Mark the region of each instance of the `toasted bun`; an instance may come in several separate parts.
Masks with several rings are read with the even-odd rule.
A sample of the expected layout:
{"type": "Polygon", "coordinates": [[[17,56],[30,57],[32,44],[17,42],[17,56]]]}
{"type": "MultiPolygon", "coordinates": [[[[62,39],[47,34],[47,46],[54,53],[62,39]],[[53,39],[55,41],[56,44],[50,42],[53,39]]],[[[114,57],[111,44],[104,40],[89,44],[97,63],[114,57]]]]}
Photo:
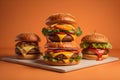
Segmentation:
{"type": "MultiPolygon", "coordinates": [[[[97,60],[98,59],[97,55],[84,54],[83,53],[83,57],[84,59],[93,60],[97,60]]],[[[107,54],[103,55],[102,54],[102,59],[105,59],[109,57],[109,55],[107,54]]]]}
{"type": "Polygon", "coordinates": [[[66,50],[64,49],[71,50],[78,50],[79,49],[79,45],[74,42],[61,42],[63,43],[57,42],[49,42],[51,43],[46,43],[45,48],[52,49],[62,49],[66,50]]]}
{"type": "Polygon", "coordinates": [[[17,35],[15,41],[35,41],[39,42],[40,40],[39,36],[34,33],[19,33],[21,34],[17,35]]]}
{"type": "Polygon", "coordinates": [[[23,56],[19,55],[16,54],[16,56],[15,54],[16,58],[21,59],[38,59],[40,56],[40,54],[28,55],[23,56]]]}
{"type": "Polygon", "coordinates": [[[94,34],[89,34],[83,37],[81,41],[86,42],[94,42],[107,43],[109,42],[107,38],[103,35],[98,33],[92,33],[94,34]]]}
{"type": "Polygon", "coordinates": [[[41,62],[48,64],[48,65],[59,66],[66,66],[75,65],[80,63],[80,61],[76,61],[65,63],[61,61],[59,62],[55,62],[42,60],[42,62],[41,60],[37,62],[41,62]]]}
{"type": "Polygon", "coordinates": [[[70,14],[60,13],[56,13],[54,14],[53,14],[46,19],[46,25],[48,25],[49,26],[57,23],[58,24],[70,24],[74,26],[76,26],[76,22],[74,17],[70,14]]]}

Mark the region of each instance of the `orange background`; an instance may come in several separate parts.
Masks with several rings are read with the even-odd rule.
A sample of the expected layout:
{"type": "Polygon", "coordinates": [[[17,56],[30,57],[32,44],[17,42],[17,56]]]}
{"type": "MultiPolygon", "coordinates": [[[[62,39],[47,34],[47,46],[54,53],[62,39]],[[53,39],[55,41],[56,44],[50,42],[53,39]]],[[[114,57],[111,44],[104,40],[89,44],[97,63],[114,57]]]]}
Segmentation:
{"type": "MultiPolygon", "coordinates": [[[[78,45],[80,42],[81,37],[88,33],[93,33],[96,29],[96,32],[102,33],[108,37],[112,44],[114,49],[120,49],[119,43],[120,39],[119,35],[120,27],[120,1],[118,0],[0,0],[0,48],[9,48],[14,49],[14,42],[15,36],[22,32],[33,32],[38,34],[42,39],[42,40],[40,44],[43,50],[44,47],[43,47],[45,43],[45,37],[42,35],[41,30],[45,26],[45,19],[50,15],[54,13],[71,13],[74,17],[75,15],[78,24],[81,28],[83,32],[82,36],[79,37],[77,41],[78,45]]],[[[1,53],[10,53],[6,51],[1,53]]]]}
{"type": "MultiPolygon", "coordinates": [[[[112,54],[113,53],[120,53],[119,49],[120,49],[119,43],[120,39],[119,32],[120,34],[120,0],[0,0],[0,56],[7,55],[14,55],[14,47],[15,43],[14,40],[16,36],[17,35],[22,32],[32,32],[36,33],[40,36],[42,40],[41,39],[40,45],[42,49],[40,50],[44,50],[45,39],[46,38],[42,35],[41,30],[45,26],[45,21],[48,16],[54,13],[71,13],[74,17],[75,15],[78,24],[81,28],[83,32],[82,36],[80,36],[77,40],[78,45],[80,43],[80,39],[85,35],[89,33],[93,33],[96,29],[96,32],[101,33],[107,36],[113,46],[113,50],[118,50],[116,51],[112,51],[111,53],[114,57],[114,55],[120,57],[120,55],[116,54],[112,54]]],[[[51,72],[40,69],[35,69],[33,68],[20,65],[13,64],[2,62],[1,61],[0,69],[1,69],[0,76],[1,80],[8,80],[8,78],[14,80],[18,79],[23,80],[28,80],[29,78],[33,80],[38,80],[42,79],[47,80],[50,76],[50,79],[48,80],[52,80],[56,78],[56,80],[61,80],[61,78],[67,80],[74,79],[78,80],[83,79],[87,79],[87,76],[90,80],[94,77],[95,80],[98,79],[104,80],[102,79],[110,79],[120,80],[119,77],[120,72],[119,68],[120,66],[117,62],[112,64],[111,62],[109,65],[103,65],[96,67],[94,67],[77,71],[64,74],[54,73],[56,72],[51,72]],[[90,76],[91,73],[96,76],[90,76]],[[98,72],[94,71],[98,69],[98,72]],[[102,77],[99,78],[100,74],[102,77]],[[10,67],[8,69],[7,65],[8,66],[10,67]],[[49,75],[44,75],[44,74],[48,74],[49,75]],[[111,74],[114,73],[116,74],[111,74]],[[71,76],[73,75],[74,77],[71,76]]]]}

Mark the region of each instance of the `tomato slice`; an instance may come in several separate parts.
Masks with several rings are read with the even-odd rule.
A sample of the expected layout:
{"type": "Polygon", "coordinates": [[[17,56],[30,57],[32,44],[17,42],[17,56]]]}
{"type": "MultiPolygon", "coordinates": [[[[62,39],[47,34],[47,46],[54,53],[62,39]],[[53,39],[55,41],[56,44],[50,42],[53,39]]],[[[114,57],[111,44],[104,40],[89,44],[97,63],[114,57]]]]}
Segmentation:
{"type": "Polygon", "coordinates": [[[87,49],[97,54],[98,59],[96,60],[101,61],[102,60],[102,56],[105,50],[103,49],[102,49],[91,48],[87,49]]]}

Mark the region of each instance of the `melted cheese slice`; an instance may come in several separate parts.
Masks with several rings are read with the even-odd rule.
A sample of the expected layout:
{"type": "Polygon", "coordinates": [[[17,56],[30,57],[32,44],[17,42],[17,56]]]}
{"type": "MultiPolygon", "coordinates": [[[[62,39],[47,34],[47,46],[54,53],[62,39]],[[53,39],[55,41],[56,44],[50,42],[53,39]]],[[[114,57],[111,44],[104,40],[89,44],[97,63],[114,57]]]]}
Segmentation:
{"type": "Polygon", "coordinates": [[[67,34],[57,34],[58,38],[59,36],[60,42],[61,44],[63,39],[67,34]]]}
{"type": "Polygon", "coordinates": [[[23,48],[17,47],[21,52],[24,57],[33,47],[34,49],[34,46],[22,46],[22,47],[23,48]]]}
{"type": "Polygon", "coordinates": [[[69,62],[69,59],[63,59],[64,62],[67,63],[69,62]]]}
{"type": "Polygon", "coordinates": [[[50,27],[54,27],[62,30],[75,30],[75,27],[71,25],[67,24],[54,24],[50,27]]]}
{"type": "Polygon", "coordinates": [[[70,61],[69,60],[74,53],[73,52],[69,52],[65,51],[67,52],[62,52],[54,53],[52,52],[50,53],[53,58],[61,54],[65,55],[67,58],[68,59],[64,59],[62,60],[66,63],[70,61]]]}
{"type": "MultiPolygon", "coordinates": [[[[57,34],[58,38],[59,36],[60,42],[61,44],[63,39],[67,34],[57,34]]],[[[74,41],[76,39],[76,35],[74,34],[70,34],[73,38],[74,41]]]]}
{"type": "Polygon", "coordinates": [[[70,34],[73,38],[74,41],[76,39],[76,35],[74,34],[70,34]]]}

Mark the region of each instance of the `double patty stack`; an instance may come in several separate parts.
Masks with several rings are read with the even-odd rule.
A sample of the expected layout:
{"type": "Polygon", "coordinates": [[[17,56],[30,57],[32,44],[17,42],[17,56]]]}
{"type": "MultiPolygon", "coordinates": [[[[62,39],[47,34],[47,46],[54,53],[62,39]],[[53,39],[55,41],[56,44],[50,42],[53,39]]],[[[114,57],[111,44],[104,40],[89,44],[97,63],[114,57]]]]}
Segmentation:
{"type": "Polygon", "coordinates": [[[47,50],[45,52],[44,58],[44,62],[51,65],[72,65],[77,64],[79,63],[81,58],[79,50],[79,45],[77,45],[75,41],[76,37],[76,36],[80,36],[81,35],[81,31],[79,27],[77,27],[77,24],[73,16],[69,14],[59,13],[55,13],[57,14],[54,14],[50,16],[46,19],[46,25],[49,27],[42,29],[42,33],[46,36],[47,42],[45,46],[45,48],[47,48],[47,50]]]}
{"type": "Polygon", "coordinates": [[[16,42],[15,50],[16,56],[17,58],[26,59],[35,59],[39,58],[42,53],[40,52],[40,48],[38,44],[40,41],[40,39],[38,35],[34,33],[19,33],[21,34],[17,35],[15,40],[16,42]]]}

